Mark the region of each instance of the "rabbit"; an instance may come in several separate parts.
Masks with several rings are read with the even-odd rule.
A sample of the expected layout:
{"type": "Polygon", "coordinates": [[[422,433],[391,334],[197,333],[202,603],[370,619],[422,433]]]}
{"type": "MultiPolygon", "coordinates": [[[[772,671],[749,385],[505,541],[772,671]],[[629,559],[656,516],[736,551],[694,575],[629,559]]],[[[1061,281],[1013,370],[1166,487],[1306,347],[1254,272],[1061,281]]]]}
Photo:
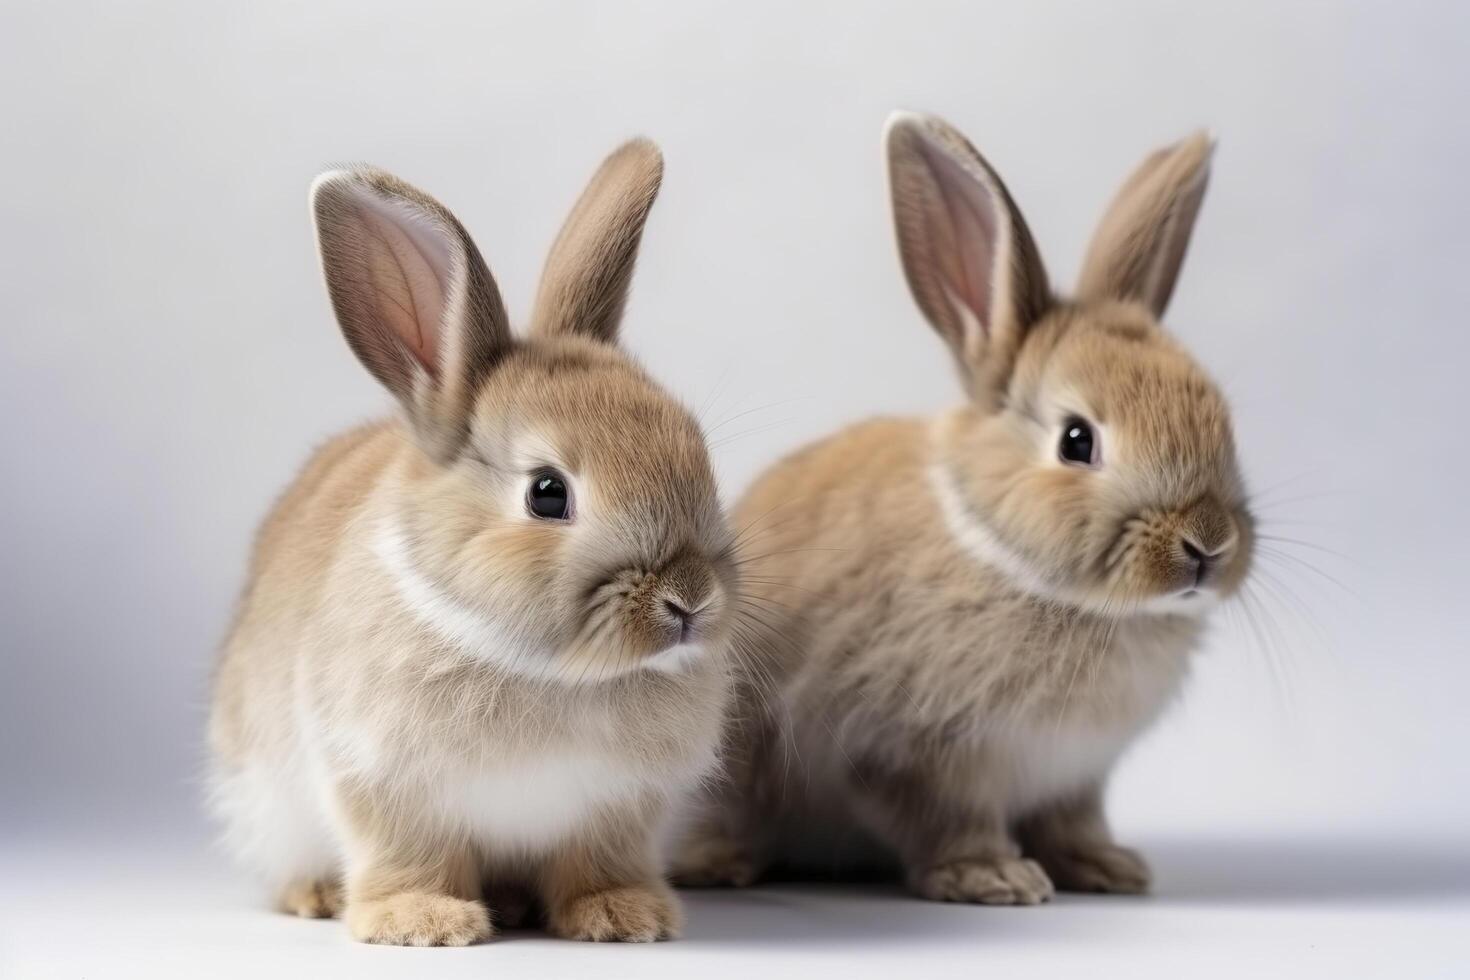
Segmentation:
{"type": "Polygon", "coordinates": [[[714,766],[730,684],[725,655],[738,585],[731,533],[720,503],[704,437],[695,419],[615,345],[644,223],[661,182],[663,157],[650,141],[632,140],[606,158],[562,228],[545,265],[528,337],[513,337],[496,283],[463,226],[433,198],[374,168],[327,172],[312,185],[311,200],[326,285],[343,334],[359,361],[402,403],[400,415],[336,436],[316,453],[261,527],[238,615],[217,664],[209,729],[213,796],[229,845],[276,889],[281,909],[307,917],[342,916],[353,938],[370,943],[454,947],[488,938],[496,911],[513,921],[531,904],[554,935],[584,940],[655,941],[678,933],[682,913],[660,863],[670,810],[714,766]]]}
{"type": "Polygon", "coordinates": [[[1074,299],[1054,296],[1031,234],[1000,178],[960,133],[936,117],[901,113],[891,117],[884,137],[901,265],[918,307],[955,356],[968,399],[934,418],[869,420],[800,450],[760,475],[734,511],[743,546],[742,571],[756,615],[736,643],[744,670],[730,730],[727,774],[696,812],[674,858],[675,878],[689,885],[748,884],[773,867],[844,874],[860,868],[901,873],[912,891],[929,900],[1035,905],[1064,890],[1140,893],[1151,875],[1140,855],[1115,843],[1104,815],[1104,789],[1113,763],[1179,692],[1210,608],[1237,591],[1249,572],[1254,534],[1225,398],[1161,323],[1205,190],[1214,143],[1201,133],[1149,156],[1118,192],[1089,248],[1074,299]]]}

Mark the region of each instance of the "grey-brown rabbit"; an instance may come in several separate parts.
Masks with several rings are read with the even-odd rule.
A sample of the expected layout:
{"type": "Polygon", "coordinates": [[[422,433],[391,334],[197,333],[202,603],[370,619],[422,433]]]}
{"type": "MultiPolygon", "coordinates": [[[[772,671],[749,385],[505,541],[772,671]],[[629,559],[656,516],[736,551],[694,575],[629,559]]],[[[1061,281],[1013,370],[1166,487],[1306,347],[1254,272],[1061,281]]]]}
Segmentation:
{"type": "Polygon", "coordinates": [[[1104,783],[1117,758],[1178,691],[1208,608],[1236,590],[1248,571],[1253,537],[1225,399],[1200,368],[1160,325],[1205,189],[1213,144],[1201,134],[1149,156],[1122,188],[1095,235],[1073,300],[1056,299],[1024,221],[998,176],[961,135],[937,118],[900,114],[890,120],[886,142],[900,254],[914,298],[958,362],[970,399],[936,418],[870,420],[799,451],[761,476],[736,510],[746,540],[745,577],[760,609],[741,646],[750,669],[729,738],[726,778],[694,820],[676,863],[686,883],[749,883],[774,861],[843,866],[872,857],[900,860],[912,890],[930,899],[1006,904],[1044,902],[1055,889],[1140,893],[1150,881],[1144,860],[1114,842],[1103,814],[1104,783]]]}

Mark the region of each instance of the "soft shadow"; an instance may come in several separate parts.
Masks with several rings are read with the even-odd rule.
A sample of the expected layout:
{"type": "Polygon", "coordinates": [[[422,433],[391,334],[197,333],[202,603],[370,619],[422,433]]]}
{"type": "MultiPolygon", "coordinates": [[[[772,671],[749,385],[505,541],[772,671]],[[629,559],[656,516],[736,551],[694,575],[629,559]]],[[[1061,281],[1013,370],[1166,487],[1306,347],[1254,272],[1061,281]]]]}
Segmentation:
{"type": "Polygon", "coordinates": [[[975,943],[1083,942],[1115,936],[1126,921],[1170,908],[1328,907],[1470,902],[1470,844],[1448,843],[1439,845],[1352,840],[1305,841],[1245,839],[1137,841],[1157,873],[1154,893],[1144,897],[1061,894],[1048,906],[1020,908],[931,903],[912,897],[896,883],[869,880],[844,882],[785,881],[743,889],[701,889],[681,891],[689,910],[685,941],[709,945],[746,945],[757,937],[762,945],[814,945],[880,943],[975,943]]]}
{"type": "MultiPolygon", "coordinates": [[[[680,892],[686,911],[686,925],[680,940],[666,948],[686,947],[689,943],[748,951],[753,941],[765,946],[876,942],[967,940],[984,933],[987,923],[1002,927],[1012,913],[1033,914],[1035,910],[994,910],[1000,917],[986,915],[975,906],[945,905],[920,901],[907,894],[896,883],[852,882],[845,883],[775,882],[748,888],[687,889],[680,892]]],[[[541,928],[504,929],[491,943],[545,940],[548,936],[541,928]]]]}
{"type": "Polygon", "coordinates": [[[747,949],[753,940],[764,946],[783,945],[849,946],[865,943],[923,942],[929,944],[953,941],[971,943],[994,928],[999,936],[1016,917],[1035,915],[1042,909],[994,909],[927,902],[912,897],[897,886],[868,883],[837,884],[784,883],[741,889],[703,889],[682,891],[688,914],[684,942],[747,949]]]}
{"type": "Polygon", "coordinates": [[[1463,843],[1402,843],[1345,839],[1312,841],[1235,839],[1205,840],[1158,840],[1142,848],[1157,874],[1154,901],[1243,905],[1410,902],[1470,898],[1470,845],[1463,843]]]}

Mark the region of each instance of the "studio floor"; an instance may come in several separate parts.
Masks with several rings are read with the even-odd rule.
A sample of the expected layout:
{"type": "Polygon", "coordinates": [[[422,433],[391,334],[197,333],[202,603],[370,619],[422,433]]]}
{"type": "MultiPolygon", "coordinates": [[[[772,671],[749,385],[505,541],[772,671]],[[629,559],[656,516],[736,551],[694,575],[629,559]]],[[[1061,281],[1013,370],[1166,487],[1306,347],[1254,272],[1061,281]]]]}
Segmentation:
{"type": "Polygon", "coordinates": [[[1461,977],[1470,975],[1470,854],[1462,845],[1356,840],[1154,838],[1137,840],[1156,866],[1157,893],[1147,898],[1065,896],[1040,908],[984,908],[924,903],[882,886],[780,885],[743,890],[686,893],[689,923],[683,939],[653,946],[587,945],[553,940],[534,932],[510,932],[480,946],[462,949],[401,949],[355,945],[338,922],[298,920],[270,913],[254,889],[201,843],[13,839],[0,844],[0,977],[10,980],[38,978],[431,977],[621,978],[820,977],[1078,976],[1105,977],[1461,977]]]}

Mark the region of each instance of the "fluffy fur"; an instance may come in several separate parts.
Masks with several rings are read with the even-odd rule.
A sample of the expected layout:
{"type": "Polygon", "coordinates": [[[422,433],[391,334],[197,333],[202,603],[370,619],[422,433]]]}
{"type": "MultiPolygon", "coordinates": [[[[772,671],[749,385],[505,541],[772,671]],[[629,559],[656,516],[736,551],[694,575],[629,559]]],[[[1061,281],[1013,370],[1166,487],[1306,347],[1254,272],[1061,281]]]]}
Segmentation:
{"type": "Polygon", "coordinates": [[[570,216],[548,260],[530,337],[513,338],[495,282],[459,222],[432,199],[385,173],[361,169],[324,175],[312,196],[326,280],[344,336],[363,364],[399,399],[402,416],[339,436],[316,453],[259,533],[245,596],[218,665],[211,722],[214,799],[233,849],[276,887],[281,908],[306,917],[342,914],[356,939],[377,943],[460,946],[491,935],[492,914],[515,921],[534,905],[554,933],[578,939],[650,941],[674,935],[681,916],[655,853],[667,812],[713,766],[727,690],[724,656],[736,581],[730,538],[698,424],[613,345],[641,231],[659,184],[662,158],[650,143],[634,140],[608,158],[570,216]],[[549,466],[563,474],[573,503],[566,520],[538,519],[526,509],[528,483],[549,466]]]}
{"type": "Polygon", "coordinates": [[[1027,904],[1044,901],[1055,888],[1137,893],[1149,883],[1143,859],[1114,843],[1103,815],[1104,782],[1117,758],[1178,691],[1211,602],[1234,592],[1249,569],[1252,535],[1224,398],[1160,324],[1207,181],[1211,144],[1200,135],[1151,156],[1120,192],[1097,233],[1074,300],[1054,298],[1030,233],[999,177],[959,133],[935,118],[900,114],[886,135],[899,253],[916,302],[956,357],[970,399],[935,419],[868,421],[798,452],[762,475],[737,508],[749,552],[743,566],[759,612],[739,643],[750,667],[731,729],[728,777],[695,821],[676,866],[689,883],[749,883],[778,860],[829,870],[897,859],[917,894],[939,900],[1027,904]],[[1068,462],[1058,453],[1062,434],[1078,418],[1090,423],[1099,451],[1096,461],[1068,462]]]}

